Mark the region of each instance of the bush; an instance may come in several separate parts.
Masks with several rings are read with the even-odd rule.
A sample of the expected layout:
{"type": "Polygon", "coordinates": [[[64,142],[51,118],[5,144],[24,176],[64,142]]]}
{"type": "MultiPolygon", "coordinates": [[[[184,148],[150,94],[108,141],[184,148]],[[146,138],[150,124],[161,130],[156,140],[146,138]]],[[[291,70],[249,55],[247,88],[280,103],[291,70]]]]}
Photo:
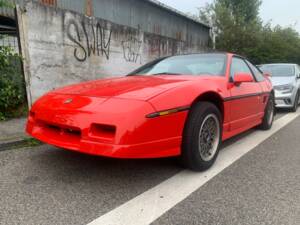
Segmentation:
{"type": "Polygon", "coordinates": [[[23,78],[21,70],[21,59],[18,54],[14,53],[10,47],[4,46],[0,46],[0,120],[4,120],[6,118],[12,117],[16,115],[16,112],[19,112],[21,107],[23,106],[26,101],[26,95],[23,78]]]}

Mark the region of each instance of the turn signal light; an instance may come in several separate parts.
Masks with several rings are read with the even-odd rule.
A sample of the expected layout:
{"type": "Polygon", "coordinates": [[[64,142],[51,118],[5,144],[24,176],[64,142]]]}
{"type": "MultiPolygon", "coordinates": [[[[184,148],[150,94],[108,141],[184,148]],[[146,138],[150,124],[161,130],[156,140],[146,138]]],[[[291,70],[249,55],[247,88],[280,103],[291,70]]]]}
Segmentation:
{"type": "Polygon", "coordinates": [[[152,113],[147,115],[146,118],[154,118],[162,116],[164,116],[180,112],[187,111],[191,108],[188,106],[186,107],[180,107],[176,108],[163,111],[152,113]]]}

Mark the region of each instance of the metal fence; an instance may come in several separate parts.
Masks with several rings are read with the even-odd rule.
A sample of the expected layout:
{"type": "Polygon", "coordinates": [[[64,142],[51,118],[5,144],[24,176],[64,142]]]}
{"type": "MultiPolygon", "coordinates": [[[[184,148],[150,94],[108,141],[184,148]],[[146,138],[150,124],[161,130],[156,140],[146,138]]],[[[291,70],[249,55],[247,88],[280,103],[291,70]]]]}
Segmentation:
{"type": "Polygon", "coordinates": [[[3,35],[0,39],[0,46],[6,46],[10,47],[17,53],[19,53],[19,49],[18,40],[17,36],[9,35],[3,35]]]}

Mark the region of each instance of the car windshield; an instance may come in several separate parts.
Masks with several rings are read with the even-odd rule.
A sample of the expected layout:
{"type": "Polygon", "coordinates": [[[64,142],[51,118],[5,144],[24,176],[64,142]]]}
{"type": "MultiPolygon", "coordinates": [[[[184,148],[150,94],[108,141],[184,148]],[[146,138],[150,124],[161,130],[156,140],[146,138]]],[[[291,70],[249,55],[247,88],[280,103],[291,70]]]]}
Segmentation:
{"type": "Polygon", "coordinates": [[[260,67],[261,70],[266,73],[271,73],[269,74],[273,77],[283,77],[294,76],[295,74],[295,69],[293,65],[264,65],[260,67]]]}
{"type": "Polygon", "coordinates": [[[192,75],[196,76],[203,75],[222,76],[225,74],[226,62],[226,58],[227,58],[225,54],[196,54],[192,55],[188,55],[174,56],[168,57],[158,60],[148,64],[133,72],[129,75],[150,75],[148,76],[155,75],[192,75]]]}

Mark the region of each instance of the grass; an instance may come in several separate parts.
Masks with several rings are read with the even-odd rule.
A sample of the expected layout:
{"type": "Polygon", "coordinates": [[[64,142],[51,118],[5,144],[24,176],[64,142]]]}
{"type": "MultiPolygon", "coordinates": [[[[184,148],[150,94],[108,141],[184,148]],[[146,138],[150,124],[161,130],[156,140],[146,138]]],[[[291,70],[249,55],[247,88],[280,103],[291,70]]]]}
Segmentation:
{"type": "Polygon", "coordinates": [[[32,138],[28,138],[24,140],[24,147],[33,147],[42,145],[43,143],[36,139],[32,138]]]}
{"type": "Polygon", "coordinates": [[[4,144],[2,147],[0,144],[0,151],[3,151],[16,149],[25,148],[36,147],[42,145],[43,145],[43,143],[33,138],[27,138],[23,140],[22,140],[12,143],[4,144]]]}

